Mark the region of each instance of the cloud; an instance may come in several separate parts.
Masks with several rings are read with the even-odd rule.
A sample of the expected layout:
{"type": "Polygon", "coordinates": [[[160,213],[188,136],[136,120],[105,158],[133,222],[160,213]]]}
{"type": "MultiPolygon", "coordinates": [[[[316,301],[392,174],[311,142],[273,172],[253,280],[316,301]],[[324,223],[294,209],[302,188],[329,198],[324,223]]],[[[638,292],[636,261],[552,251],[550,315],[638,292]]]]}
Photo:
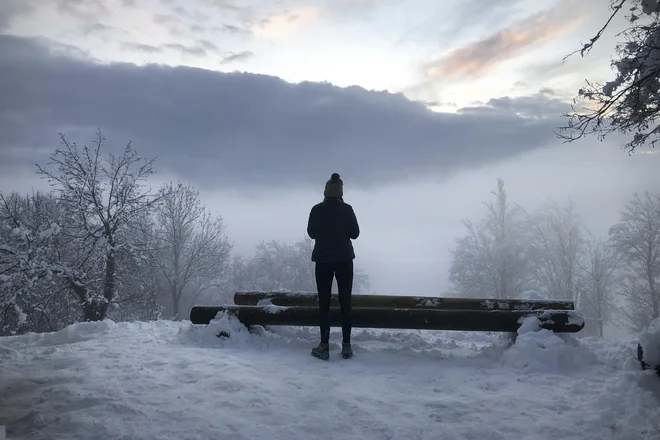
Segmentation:
{"type": "Polygon", "coordinates": [[[163,52],[163,48],[160,46],[156,46],[148,44],[139,43],[131,42],[121,42],[121,47],[126,50],[136,51],[143,52],[151,54],[159,53],[163,52]]]}
{"type": "MultiPolygon", "coordinates": [[[[84,60],[52,55],[49,48],[32,39],[0,36],[0,66],[3,96],[0,100],[0,168],[32,167],[36,160],[45,161],[44,151],[51,151],[58,146],[57,132],[63,132],[81,143],[90,142],[97,127],[102,129],[111,143],[119,147],[130,138],[141,155],[158,157],[158,165],[172,173],[208,186],[242,187],[261,184],[273,189],[283,185],[315,182],[334,171],[366,186],[424,175],[441,176],[499,161],[553,142],[557,119],[521,117],[498,101],[492,112],[436,113],[400,95],[370,91],[357,87],[340,88],[326,83],[288,83],[276,77],[243,73],[224,73],[192,68],[155,65],[141,66],[120,63],[96,64],[84,60]]],[[[538,106],[546,105],[547,97],[537,96],[538,106]]],[[[161,50],[148,45],[146,50],[161,50]]]]}
{"type": "Polygon", "coordinates": [[[319,7],[311,6],[302,6],[290,11],[277,12],[270,15],[260,22],[252,27],[253,34],[261,38],[275,40],[281,40],[289,38],[305,26],[315,22],[319,16],[319,7]]]}
{"type": "Polygon", "coordinates": [[[12,22],[16,18],[31,11],[34,7],[33,3],[27,0],[2,0],[0,3],[0,31],[6,29],[12,22]]]}
{"type": "Polygon", "coordinates": [[[107,33],[118,32],[118,31],[115,27],[104,24],[100,22],[95,23],[90,23],[81,25],[79,30],[82,35],[86,36],[103,34],[107,33]]]}
{"type": "Polygon", "coordinates": [[[111,10],[109,5],[106,5],[104,1],[93,1],[93,2],[82,0],[50,0],[60,12],[82,19],[91,19],[98,18],[102,16],[106,16],[111,14],[111,10]]]}
{"type": "Polygon", "coordinates": [[[520,8],[527,0],[490,0],[485,8],[483,0],[461,0],[451,12],[451,20],[448,19],[442,32],[444,37],[454,38],[467,33],[468,34],[475,30],[492,29],[495,25],[505,27],[518,15],[520,8]]]}
{"type": "Polygon", "coordinates": [[[242,52],[236,53],[232,53],[228,55],[223,58],[222,63],[225,64],[233,62],[240,62],[245,61],[253,57],[255,55],[250,51],[244,51],[242,52]]]}
{"type": "Polygon", "coordinates": [[[198,44],[189,46],[179,43],[166,43],[161,46],[163,49],[178,52],[182,55],[186,55],[201,56],[206,57],[208,48],[203,44],[198,44]]]}
{"type": "Polygon", "coordinates": [[[251,6],[239,5],[232,1],[222,0],[202,0],[203,3],[225,14],[235,16],[241,26],[235,26],[244,30],[248,30],[252,25],[261,21],[260,15],[251,6]]]}
{"type": "Polygon", "coordinates": [[[167,43],[159,45],[154,45],[131,42],[122,42],[121,47],[125,50],[143,52],[149,54],[160,54],[170,52],[174,52],[184,56],[206,57],[215,54],[221,57],[220,64],[226,64],[234,62],[241,62],[246,61],[255,55],[250,51],[245,51],[236,53],[232,52],[222,52],[219,47],[213,43],[206,40],[200,40],[191,45],[186,45],[179,43],[167,43]]]}
{"type": "Polygon", "coordinates": [[[485,103],[472,107],[464,107],[458,110],[459,113],[495,113],[513,114],[523,118],[542,119],[554,118],[571,110],[567,99],[552,89],[545,88],[535,94],[526,96],[512,97],[508,96],[490,99],[485,103]]]}
{"type": "MultiPolygon", "coordinates": [[[[153,18],[153,21],[158,24],[165,24],[178,23],[181,19],[177,16],[172,15],[168,14],[155,14],[153,18]]],[[[182,13],[186,11],[182,9],[182,13]]]]}
{"type": "Polygon", "coordinates": [[[229,24],[225,24],[219,29],[225,32],[227,32],[231,34],[251,34],[252,32],[251,30],[246,28],[234,25],[229,24]]]}
{"type": "Polygon", "coordinates": [[[451,50],[440,58],[429,62],[423,66],[425,82],[444,81],[448,79],[465,78],[473,78],[488,75],[491,70],[529,50],[533,49],[566,33],[577,25],[580,19],[575,15],[569,15],[566,10],[570,2],[564,1],[557,6],[547,11],[526,18],[509,27],[480,40],[451,50]]]}

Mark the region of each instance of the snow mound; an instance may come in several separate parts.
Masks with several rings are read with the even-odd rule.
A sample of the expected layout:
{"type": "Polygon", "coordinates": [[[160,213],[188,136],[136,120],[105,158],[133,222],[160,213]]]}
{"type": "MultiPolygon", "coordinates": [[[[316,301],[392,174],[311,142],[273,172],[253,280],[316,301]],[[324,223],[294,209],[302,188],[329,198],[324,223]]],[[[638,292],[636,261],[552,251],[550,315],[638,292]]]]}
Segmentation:
{"type": "Polygon", "coordinates": [[[530,290],[522,293],[523,300],[532,301],[536,300],[541,301],[547,300],[547,298],[542,295],[538,292],[534,290],[530,290]]]}
{"type": "Polygon", "coordinates": [[[98,338],[110,332],[115,324],[113,320],[104,320],[104,321],[76,323],[68,326],[62,330],[57,332],[44,334],[42,344],[47,345],[58,345],[75,343],[98,338]]]}
{"type": "Polygon", "coordinates": [[[616,370],[628,369],[631,362],[641,368],[641,366],[637,360],[637,341],[631,340],[609,340],[593,336],[580,338],[580,343],[588,348],[597,355],[602,363],[611,369],[616,370]]]}
{"type": "Polygon", "coordinates": [[[195,343],[205,347],[228,346],[247,346],[252,345],[256,342],[255,338],[244,325],[240,322],[238,318],[232,314],[223,312],[219,312],[213,320],[206,326],[199,326],[191,325],[181,330],[181,334],[186,338],[195,343]]]}
{"type": "Polygon", "coordinates": [[[518,335],[515,343],[505,351],[502,357],[502,362],[506,366],[521,370],[525,373],[541,373],[562,374],[572,371],[581,370],[587,366],[601,363],[595,353],[583,346],[573,337],[566,335],[559,335],[549,330],[542,329],[538,317],[526,317],[518,330],[518,335]]]}
{"type": "Polygon", "coordinates": [[[654,366],[660,365],[660,318],[656,318],[640,335],[640,343],[643,349],[643,361],[654,366]]]}
{"type": "Polygon", "coordinates": [[[99,338],[112,331],[116,324],[113,320],[107,320],[92,322],[83,322],[72,324],[57,332],[45,333],[30,333],[10,338],[15,342],[26,345],[49,346],[53,346],[71,344],[99,338]]]}
{"type": "Polygon", "coordinates": [[[271,314],[276,314],[281,312],[282,311],[287,309],[288,307],[283,306],[279,306],[272,303],[272,298],[264,298],[266,299],[262,299],[257,302],[257,306],[261,306],[264,307],[265,312],[271,314]]]}

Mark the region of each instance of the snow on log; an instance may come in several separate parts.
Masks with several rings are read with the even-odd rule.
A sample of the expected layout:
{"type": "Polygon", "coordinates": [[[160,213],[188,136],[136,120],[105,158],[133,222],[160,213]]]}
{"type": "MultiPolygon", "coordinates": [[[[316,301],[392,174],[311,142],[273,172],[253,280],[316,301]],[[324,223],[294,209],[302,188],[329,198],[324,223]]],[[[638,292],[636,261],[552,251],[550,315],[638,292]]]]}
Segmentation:
{"type": "MultiPolygon", "coordinates": [[[[461,310],[446,310],[415,308],[360,307],[352,309],[353,328],[373,328],[470,331],[516,332],[526,316],[537,316],[542,328],[558,332],[572,333],[579,332],[584,326],[584,321],[578,312],[570,310],[545,311],[461,310]]],[[[191,309],[190,319],[193,324],[208,324],[221,312],[233,314],[246,326],[319,326],[319,307],[279,307],[276,314],[266,306],[196,306],[191,309]]],[[[331,327],[341,327],[341,317],[339,308],[331,308],[331,327]]]]}
{"type": "MultiPolygon", "coordinates": [[[[433,297],[411,296],[376,295],[353,294],[352,299],[353,308],[364,307],[378,308],[382,307],[451,310],[519,310],[523,311],[530,310],[574,310],[574,302],[566,300],[508,299],[501,300],[470,298],[433,297]]],[[[275,292],[242,292],[235,292],[234,301],[235,305],[259,305],[261,301],[268,300],[271,304],[279,306],[290,306],[313,307],[318,305],[318,298],[316,293],[303,292],[299,293],[275,292]]],[[[338,294],[332,294],[332,307],[339,307],[338,294]]]]}

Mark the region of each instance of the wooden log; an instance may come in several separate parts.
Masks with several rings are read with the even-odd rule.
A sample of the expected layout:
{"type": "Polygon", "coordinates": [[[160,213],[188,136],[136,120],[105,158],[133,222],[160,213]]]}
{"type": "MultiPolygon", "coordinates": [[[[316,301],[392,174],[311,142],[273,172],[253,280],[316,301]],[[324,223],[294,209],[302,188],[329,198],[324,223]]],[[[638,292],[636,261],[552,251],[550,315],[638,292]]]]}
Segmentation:
{"type": "MultiPolygon", "coordinates": [[[[521,318],[534,315],[539,317],[543,328],[559,332],[576,333],[584,327],[584,320],[581,314],[575,311],[509,311],[412,309],[400,308],[356,308],[352,310],[353,328],[371,328],[472,331],[507,332],[515,332],[519,327],[521,318]]],[[[193,324],[208,324],[220,312],[226,312],[235,315],[245,326],[317,326],[319,322],[319,307],[232,306],[196,306],[191,309],[190,318],[193,324]]],[[[341,327],[341,317],[339,308],[331,308],[331,327],[341,327]]]]}
{"type": "MultiPolygon", "coordinates": [[[[574,302],[566,300],[530,300],[510,299],[502,300],[471,298],[432,297],[414,296],[374,295],[353,294],[352,299],[353,307],[376,307],[436,309],[445,310],[574,310],[574,302]]],[[[244,292],[235,292],[234,301],[235,305],[259,305],[264,302],[269,302],[274,305],[283,306],[290,306],[313,307],[318,305],[318,298],[316,293],[257,292],[244,292]]],[[[338,294],[333,294],[331,298],[331,306],[339,307],[338,294]]]]}

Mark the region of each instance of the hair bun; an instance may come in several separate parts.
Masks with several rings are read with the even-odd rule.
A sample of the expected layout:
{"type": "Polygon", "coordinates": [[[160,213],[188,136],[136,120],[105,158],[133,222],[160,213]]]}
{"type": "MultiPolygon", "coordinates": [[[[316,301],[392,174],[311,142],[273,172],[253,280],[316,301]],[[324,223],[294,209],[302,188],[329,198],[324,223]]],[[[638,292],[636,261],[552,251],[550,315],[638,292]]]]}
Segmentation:
{"type": "Polygon", "coordinates": [[[331,176],[331,180],[340,180],[340,175],[337,173],[333,173],[331,176]]]}

